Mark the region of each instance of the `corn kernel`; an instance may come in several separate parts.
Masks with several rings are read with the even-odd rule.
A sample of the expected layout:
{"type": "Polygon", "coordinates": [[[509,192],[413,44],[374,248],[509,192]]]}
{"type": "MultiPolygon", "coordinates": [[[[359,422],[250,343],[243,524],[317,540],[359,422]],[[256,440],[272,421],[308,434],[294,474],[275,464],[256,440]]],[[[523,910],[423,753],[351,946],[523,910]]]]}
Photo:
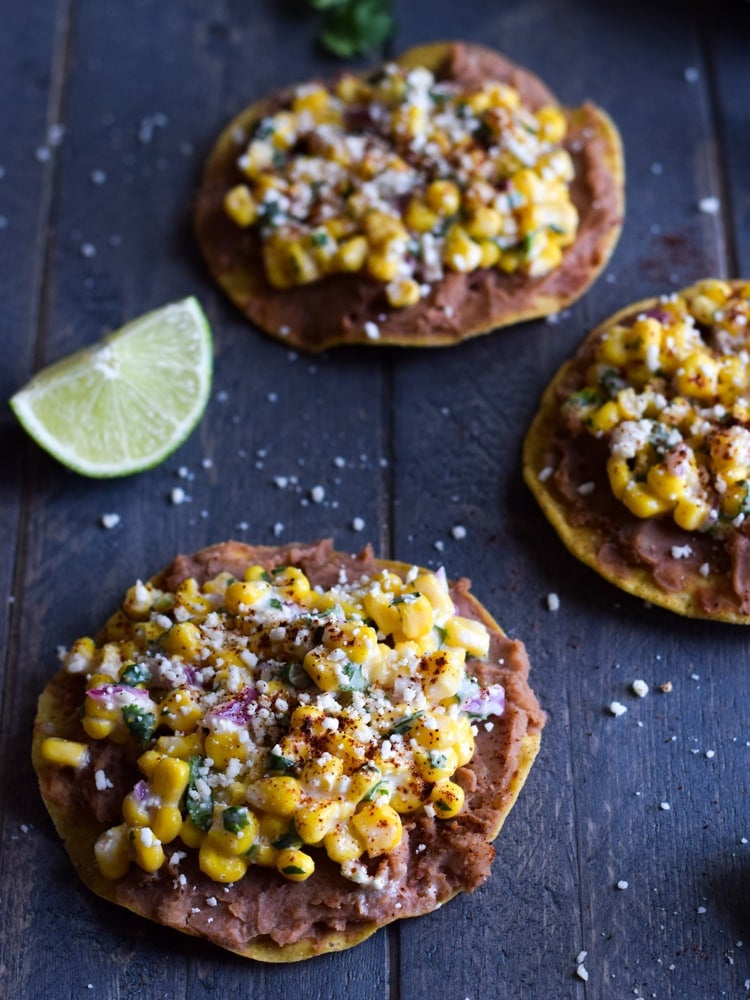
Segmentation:
{"type": "Polygon", "coordinates": [[[400,843],[402,835],[402,824],[399,814],[391,805],[374,802],[365,802],[351,819],[351,823],[364,844],[366,852],[372,857],[391,851],[400,843]]]}
{"type": "Polygon", "coordinates": [[[42,743],[40,749],[41,756],[45,761],[63,766],[77,768],[84,766],[87,762],[89,757],[89,749],[87,745],[79,742],[55,737],[48,737],[42,743]]]}
{"type": "Polygon", "coordinates": [[[480,622],[460,616],[454,616],[445,622],[445,642],[449,645],[463,647],[468,655],[483,659],[488,655],[490,638],[486,626],[480,622]]]}
{"type": "Polygon", "coordinates": [[[454,817],[460,812],[464,802],[464,791],[458,784],[446,779],[437,782],[430,795],[430,800],[433,804],[435,809],[435,815],[445,819],[454,817]]]}
{"type": "Polygon", "coordinates": [[[130,845],[128,835],[127,825],[123,823],[107,830],[98,838],[94,846],[94,852],[97,864],[103,877],[110,880],[117,880],[125,876],[130,865],[130,845]]]}
{"type": "Polygon", "coordinates": [[[277,870],[289,880],[298,882],[303,881],[310,877],[315,869],[315,864],[309,854],[297,849],[289,848],[279,852],[276,862],[277,870]]]}
{"type": "Polygon", "coordinates": [[[243,228],[250,227],[258,218],[258,207],[247,185],[241,184],[229,189],[224,199],[224,210],[237,225],[243,228]]]}

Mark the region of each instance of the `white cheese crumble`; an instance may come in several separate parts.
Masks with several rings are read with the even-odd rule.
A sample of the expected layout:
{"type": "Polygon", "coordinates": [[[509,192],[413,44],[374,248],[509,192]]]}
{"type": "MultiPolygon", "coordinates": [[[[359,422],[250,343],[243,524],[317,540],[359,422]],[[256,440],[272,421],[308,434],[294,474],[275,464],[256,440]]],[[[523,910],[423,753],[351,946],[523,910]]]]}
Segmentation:
{"type": "Polygon", "coordinates": [[[367,321],[364,325],[364,331],[368,339],[373,340],[378,340],[380,337],[380,329],[373,321],[367,321]]]}
{"type": "Polygon", "coordinates": [[[649,686],[643,679],[634,679],[631,685],[631,689],[637,697],[642,698],[646,696],[649,692],[649,686]]]}
{"type": "Polygon", "coordinates": [[[615,700],[610,703],[608,707],[609,711],[613,716],[618,717],[626,713],[627,711],[627,707],[621,703],[615,700]]]}
{"type": "Polygon", "coordinates": [[[360,517],[355,517],[352,522],[352,529],[357,532],[361,532],[365,526],[365,521],[360,517]]]}
{"type": "Polygon", "coordinates": [[[678,559],[689,558],[692,554],[692,547],[688,544],[680,546],[672,546],[670,551],[672,558],[678,560],[678,559]]]}
{"type": "Polygon", "coordinates": [[[547,595],[547,604],[548,610],[554,612],[560,609],[560,601],[559,597],[556,593],[552,592],[547,595]]]}
{"type": "Polygon", "coordinates": [[[190,499],[182,487],[175,487],[171,490],[170,497],[171,503],[174,505],[180,505],[186,502],[190,499]]]}
{"type": "Polygon", "coordinates": [[[588,481],[579,485],[576,491],[582,496],[586,496],[590,495],[594,492],[596,488],[596,484],[592,481],[588,481]]]}
{"type": "Polygon", "coordinates": [[[320,485],[315,485],[311,490],[310,494],[311,498],[314,503],[320,503],[324,500],[326,493],[324,487],[320,485]]]}
{"type": "Polygon", "coordinates": [[[457,540],[461,540],[465,538],[467,534],[467,530],[464,526],[459,524],[452,527],[451,532],[453,538],[457,540]]]}
{"type": "Polygon", "coordinates": [[[95,772],[95,785],[98,791],[104,791],[114,787],[113,783],[107,776],[103,769],[97,769],[95,772]]]}
{"type": "Polygon", "coordinates": [[[715,215],[719,212],[721,203],[718,197],[712,196],[708,196],[700,199],[698,203],[698,208],[701,213],[715,215]]]}
{"type": "Polygon", "coordinates": [[[666,801],[662,801],[659,805],[660,810],[664,811],[668,811],[672,808],[671,807],[670,803],[666,801]]]}
{"type": "Polygon", "coordinates": [[[617,882],[616,887],[619,890],[625,890],[629,888],[629,884],[627,880],[622,879],[617,882]]]}
{"type": "Polygon", "coordinates": [[[100,522],[103,528],[110,530],[117,526],[121,520],[121,516],[116,513],[106,513],[101,515],[100,522]]]}

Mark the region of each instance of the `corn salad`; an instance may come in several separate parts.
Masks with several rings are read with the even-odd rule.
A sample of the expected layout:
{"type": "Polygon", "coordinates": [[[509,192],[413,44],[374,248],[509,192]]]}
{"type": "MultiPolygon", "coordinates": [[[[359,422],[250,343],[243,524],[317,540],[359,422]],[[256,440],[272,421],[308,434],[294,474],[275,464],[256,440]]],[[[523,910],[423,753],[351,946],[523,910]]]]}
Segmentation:
{"type": "Polygon", "coordinates": [[[721,537],[742,525],[750,510],[750,284],[731,284],[712,278],[661,300],[657,307],[608,328],[597,341],[583,388],[569,396],[562,409],[568,426],[574,433],[583,430],[609,444],[607,471],[612,494],[639,518],[670,516],[684,531],[709,531],[721,537]]]}
{"type": "MultiPolygon", "coordinates": [[[[197,851],[200,870],[217,883],[236,883],[253,864],[273,868],[292,882],[308,879],[323,851],[349,880],[365,885],[372,881],[365,860],[393,851],[402,840],[402,816],[419,811],[446,820],[461,812],[465,795],[454,774],[474,756],[475,721],[504,712],[504,691],[499,684],[483,689],[467,671],[467,659],[487,657],[491,638],[483,623],[457,615],[444,574],[412,568],[404,578],[387,569],[349,583],[344,572],[331,590],[313,586],[300,568],[252,565],[239,580],[224,572],[202,585],[189,577],[171,594],[139,581],[127,591],[121,609],[110,618],[98,642],[82,637],[64,654],[64,670],[87,679],[81,722],[89,743],[51,738],[43,742],[42,755],[49,763],[78,768],[86,766],[95,740],[140,744],[140,779],[123,797],[122,822],[101,835],[94,850],[101,873],[108,879],[123,878],[132,862],[149,873],[159,870],[179,843],[197,851]]],[[[97,788],[108,779],[98,771],[97,788]]]]}
{"type": "Polygon", "coordinates": [[[569,194],[575,168],[563,145],[568,124],[561,109],[551,105],[533,112],[523,106],[518,92],[506,83],[488,82],[477,88],[437,80],[428,69],[389,65],[368,79],[346,74],[330,89],[318,83],[298,87],[284,108],[259,120],[237,164],[245,179],[226,193],[223,209],[239,228],[255,227],[260,235],[267,280],[279,290],[316,281],[327,275],[362,272],[384,283],[388,303],[397,309],[418,303],[447,272],[469,273],[483,267],[541,277],[560,264],[564,249],[576,239],[578,216],[569,194]]]}

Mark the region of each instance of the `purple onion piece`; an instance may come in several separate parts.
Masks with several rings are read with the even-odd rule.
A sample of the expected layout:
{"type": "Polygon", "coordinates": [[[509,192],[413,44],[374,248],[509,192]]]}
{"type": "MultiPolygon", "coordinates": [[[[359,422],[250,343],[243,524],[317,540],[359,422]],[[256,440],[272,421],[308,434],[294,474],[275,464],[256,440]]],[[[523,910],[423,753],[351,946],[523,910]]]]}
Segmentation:
{"type": "Polygon", "coordinates": [[[494,684],[489,687],[470,694],[461,704],[461,709],[471,715],[483,719],[491,715],[501,716],[505,709],[505,691],[501,684],[494,684]]]}
{"type": "Polygon", "coordinates": [[[133,788],[132,793],[138,802],[142,802],[148,797],[149,788],[148,783],[144,780],[139,780],[133,788]]]}
{"type": "Polygon", "coordinates": [[[125,703],[132,703],[138,701],[146,702],[151,701],[149,691],[145,689],[132,687],[118,684],[106,685],[88,690],[86,695],[96,701],[108,701],[115,700],[125,703]]]}
{"type": "Polygon", "coordinates": [[[210,711],[206,717],[206,722],[210,725],[212,721],[219,720],[228,721],[236,725],[245,725],[253,714],[253,706],[257,699],[257,691],[249,685],[241,691],[236,697],[225,701],[210,711]]]}

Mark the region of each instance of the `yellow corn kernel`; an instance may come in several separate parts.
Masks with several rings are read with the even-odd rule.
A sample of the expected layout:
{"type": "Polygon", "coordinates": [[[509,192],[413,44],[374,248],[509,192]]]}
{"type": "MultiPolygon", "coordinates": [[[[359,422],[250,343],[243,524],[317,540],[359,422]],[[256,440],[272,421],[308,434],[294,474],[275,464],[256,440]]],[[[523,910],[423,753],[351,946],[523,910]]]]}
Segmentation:
{"type": "Polygon", "coordinates": [[[484,87],[489,96],[492,105],[498,107],[504,107],[513,110],[517,109],[520,105],[520,96],[516,90],[508,84],[498,83],[492,83],[484,87]]]}
{"type": "Polygon", "coordinates": [[[302,666],[304,670],[317,686],[323,691],[331,691],[338,690],[342,685],[343,676],[342,669],[346,663],[346,656],[336,656],[337,650],[329,651],[318,646],[306,653],[302,666]]]}
{"type": "Polygon", "coordinates": [[[414,753],[415,761],[420,775],[427,783],[433,783],[445,778],[450,778],[455,772],[458,766],[458,756],[452,746],[436,750],[426,750],[422,748],[415,749],[414,753]]]}
{"type": "Polygon", "coordinates": [[[298,834],[304,843],[313,845],[320,843],[323,839],[335,826],[339,819],[339,808],[335,800],[326,802],[317,802],[300,808],[295,815],[295,826],[298,834]]]}
{"type": "Polygon", "coordinates": [[[404,308],[415,304],[419,302],[422,294],[420,284],[412,278],[397,278],[387,284],[386,291],[386,296],[391,306],[395,308],[404,308]]]}
{"type": "Polygon", "coordinates": [[[705,352],[695,352],[685,358],[675,377],[675,384],[678,391],[684,396],[704,401],[711,401],[717,395],[719,369],[718,362],[705,352]]]}
{"type": "Polygon", "coordinates": [[[247,735],[246,731],[230,731],[228,732],[210,733],[205,737],[204,747],[206,756],[210,758],[218,768],[225,768],[231,759],[246,760],[249,752],[247,735]]]}
{"type": "Polygon", "coordinates": [[[193,848],[199,847],[206,837],[205,833],[195,825],[191,819],[187,818],[184,821],[179,834],[180,838],[186,846],[193,848]]]}
{"type": "Polygon", "coordinates": [[[511,185],[516,194],[520,195],[527,204],[541,201],[543,190],[543,186],[539,177],[530,169],[522,169],[515,173],[511,180],[511,185]]]}
{"type": "Polygon", "coordinates": [[[445,641],[447,645],[463,647],[469,656],[473,656],[482,659],[488,655],[490,637],[485,625],[480,622],[460,616],[454,616],[445,622],[445,641]]]}
{"type": "MultiPolygon", "coordinates": [[[[270,582],[270,573],[262,564],[254,564],[246,568],[242,579],[246,582],[259,581],[270,582]]],[[[235,582],[235,578],[231,577],[226,582],[225,589],[235,582]]]]}
{"type": "Polygon", "coordinates": [[[107,830],[98,838],[94,846],[94,852],[97,864],[103,877],[110,880],[117,880],[125,876],[130,865],[130,846],[127,825],[124,823],[107,830]]]}
{"type": "Polygon", "coordinates": [[[232,614],[240,614],[244,610],[254,606],[266,598],[271,590],[271,585],[267,582],[261,579],[246,582],[235,581],[227,587],[225,594],[225,605],[228,612],[232,614]]]}
{"type": "Polygon", "coordinates": [[[650,468],[647,477],[647,484],[652,493],[664,500],[674,503],[687,491],[687,484],[684,478],[672,472],[663,464],[658,464],[650,468]]]}
{"type": "Polygon", "coordinates": [[[86,733],[93,739],[103,739],[110,735],[115,729],[115,724],[110,720],[87,715],[82,720],[82,725],[86,733]]]}
{"type": "Polygon", "coordinates": [[[627,330],[623,327],[617,326],[609,329],[601,336],[596,348],[596,356],[597,360],[617,368],[622,367],[627,363],[629,356],[625,344],[625,337],[627,330]]]}
{"type": "Polygon", "coordinates": [[[452,746],[458,757],[457,767],[461,767],[468,763],[474,755],[475,747],[474,734],[471,721],[467,716],[463,715],[455,719],[455,726],[456,740],[452,746]]]}
{"type": "Polygon", "coordinates": [[[426,204],[442,217],[454,215],[459,211],[461,198],[459,188],[454,182],[446,180],[434,180],[429,185],[425,194],[426,204]]]}
{"type": "Polygon", "coordinates": [[[224,209],[227,215],[239,226],[243,228],[251,226],[258,219],[258,207],[249,188],[243,183],[230,189],[224,197],[224,209]]]}
{"type": "Polygon", "coordinates": [[[558,143],[562,141],[566,134],[567,130],[567,125],[565,117],[562,111],[557,107],[549,105],[539,109],[535,114],[540,126],[540,135],[546,141],[552,143],[558,143]]]}
{"type": "Polygon", "coordinates": [[[213,603],[206,595],[202,593],[196,580],[191,577],[180,583],[175,592],[175,608],[184,608],[192,618],[202,618],[213,609],[213,603]]]}
{"type": "Polygon", "coordinates": [[[80,637],[71,646],[64,659],[64,668],[67,673],[74,674],[88,673],[93,668],[96,649],[93,639],[89,637],[80,637]]]}
{"type": "Polygon", "coordinates": [[[289,775],[277,775],[264,777],[249,787],[246,794],[250,802],[258,808],[276,817],[289,817],[293,815],[299,806],[302,796],[302,791],[300,783],[297,779],[289,775]]]}
{"type": "Polygon", "coordinates": [[[123,602],[122,608],[127,617],[132,620],[143,621],[148,619],[153,603],[153,589],[139,580],[136,584],[130,587],[126,592],[123,602]]]}
{"type": "Polygon", "coordinates": [[[301,783],[316,792],[332,792],[343,773],[343,761],[337,756],[327,754],[320,757],[309,759],[303,767],[300,776],[301,783]]]}
{"type": "Polygon", "coordinates": [[[138,766],[141,771],[147,778],[151,778],[158,764],[164,759],[165,755],[159,752],[155,749],[150,749],[143,753],[138,759],[138,766]]]}
{"type": "Polygon", "coordinates": [[[218,849],[214,843],[206,838],[200,843],[199,856],[199,866],[202,872],[214,881],[221,883],[230,883],[238,881],[243,878],[247,871],[248,863],[243,857],[231,856],[218,849]]]}
{"type": "Polygon", "coordinates": [[[417,718],[409,731],[409,735],[415,739],[420,746],[427,750],[436,750],[454,746],[458,740],[457,719],[447,716],[429,712],[425,712],[425,714],[417,718]]]}
{"type": "Polygon", "coordinates": [[[407,587],[407,592],[418,592],[428,599],[433,609],[435,620],[438,622],[452,616],[456,611],[446,583],[435,574],[430,572],[422,572],[407,587]]]}
{"type": "Polygon", "coordinates": [[[618,405],[615,400],[610,400],[601,406],[589,417],[587,422],[590,429],[596,436],[603,434],[613,429],[620,421],[620,413],[618,405]]]}
{"type": "Polygon", "coordinates": [[[194,755],[204,755],[204,738],[202,733],[194,733],[189,735],[161,736],[156,740],[155,750],[161,754],[187,760],[194,755]]]}
{"type": "Polygon", "coordinates": [[[395,599],[392,606],[395,610],[398,618],[398,628],[393,635],[398,639],[404,638],[408,640],[420,638],[429,634],[434,626],[434,613],[430,601],[423,595],[404,594],[403,596],[395,599]]]}
{"type": "Polygon", "coordinates": [[[354,74],[346,73],[336,82],[335,89],[336,96],[346,103],[350,104],[360,102],[364,103],[368,102],[371,96],[371,92],[370,88],[364,80],[354,74]]]}
{"type": "Polygon", "coordinates": [[[155,836],[149,826],[140,826],[131,829],[129,835],[136,864],[146,872],[152,873],[158,870],[163,864],[165,860],[164,852],[160,840],[155,836]]]}
{"type": "Polygon", "coordinates": [[[315,120],[328,108],[330,93],[322,86],[312,84],[298,88],[292,100],[292,113],[297,114],[304,111],[309,112],[315,120]]]}
{"type": "Polygon", "coordinates": [[[700,530],[710,513],[710,506],[703,498],[685,495],[677,503],[673,512],[673,517],[677,525],[687,531],[700,530]]]}
{"type": "Polygon", "coordinates": [[[364,844],[366,852],[372,857],[391,851],[400,843],[402,835],[402,823],[398,812],[389,804],[374,802],[365,802],[351,819],[351,823],[364,844]]]}
{"type": "Polygon", "coordinates": [[[238,856],[245,855],[250,849],[258,836],[259,826],[258,820],[254,812],[243,806],[238,807],[216,808],[212,824],[206,838],[219,850],[230,856],[238,856]]]}
{"type": "Polygon", "coordinates": [[[191,622],[178,622],[171,627],[164,638],[163,643],[164,652],[170,656],[177,656],[187,660],[195,660],[199,655],[202,645],[202,638],[201,633],[197,626],[191,622]]]}
{"type": "Polygon", "coordinates": [[[408,234],[401,220],[396,216],[377,210],[370,210],[363,219],[363,226],[364,232],[370,244],[376,247],[382,247],[395,241],[407,241],[408,234]]]}
{"type": "Polygon", "coordinates": [[[369,247],[367,240],[364,236],[357,235],[340,243],[335,260],[337,269],[346,272],[356,272],[362,269],[365,263],[369,247]]]}
{"type": "Polygon", "coordinates": [[[159,724],[163,724],[183,733],[190,733],[195,729],[203,714],[202,708],[198,703],[194,694],[188,688],[178,688],[171,691],[159,704],[158,718],[159,724]]]}
{"type": "Polygon", "coordinates": [[[465,665],[465,655],[462,649],[447,648],[429,653],[422,657],[419,663],[419,676],[426,697],[432,702],[442,701],[455,696],[463,678],[465,665]]]}
{"type": "Polygon", "coordinates": [[[442,254],[444,263],[451,269],[460,273],[468,273],[478,268],[481,264],[482,252],[478,243],[471,239],[465,229],[461,226],[454,224],[450,228],[446,236],[442,254]]]}
{"type": "Polygon", "coordinates": [[[632,473],[626,460],[614,457],[610,457],[607,462],[607,472],[611,489],[613,494],[616,498],[621,500],[630,486],[632,479],[632,473]]]}
{"type": "Polygon", "coordinates": [[[432,208],[419,198],[412,198],[408,204],[406,210],[404,217],[404,221],[409,229],[421,233],[427,233],[433,231],[440,221],[440,215],[432,208]]]}
{"type": "Polygon", "coordinates": [[[302,570],[293,566],[284,567],[282,572],[276,571],[273,575],[273,587],[281,594],[284,599],[297,603],[304,603],[309,596],[311,590],[309,580],[302,570]]]}
{"type": "Polygon", "coordinates": [[[298,705],[293,712],[290,721],[290,731],[308,732],[316,736],[320,735],[324,732],[323,723],[327,717],[325,712],[313,705],[298,705]]]}
{"type": "Polygon", "coordinates": [[[743,427],[733,426],[717,428],[711,435],[709,442],[709,450],[711,465],[715,473],[719,474],[726,483],[733,483],[747,479],[750,472],[747,458],[750,453],[750,431],[743,427]]]}
{"type": "Polygon", "coordinates": [[[642,518],[650,518],[670,511],[672,507],[671,502],[655,495],[642,485],[634,482],[625,492],[620,499],[635,516],[642,518]]]}
{"type": "Polygon", "coordinates": [[[496,243],[491,240],[481,240],[480,245],[481,255],[480,267],[485,268],[493,267],[499,263],[501,256],[501,252],[496,243]]]}
{"type": "Polygon", "coordinates": [[[393,595],[386,593],[369,593],[364,596],[363,605],[367,614],[376,624],[379,630],[386,635],[392,634],[398,629],[400,622],[397,610],[392,604],[393,595]]]}
{"type": "Polygon", "coordinates": [[[165,757],[157,764],[152,776],[151,783],[153,792],[164,802],[176,805],[186,790],[190,774],[190,768],[187,762],[174,757],[165,757]]]}
{"type": "Polygon", "coordinates": [[[315,869],[314,861],[310,855],[298,849],[291,848],[279,851],[276,862],[277,871],[291,881],[299,882],[304,881],[312,875],[315,869]]]}
{"type": "Polygon", "coordinates": [[[391,282],[396,278],[400,270],[402,259],[400,255],[378,252],[372,254],[367,258],[366,265],[368,273],[373,277],[382,282],[391,282]]]}
{"type": "Polygon", "coordinates": [[[129,617],[121,610],[117,610],[107,621],[104,628],[104,632],[108,641],[115,642],[120,642],[130,637],[131,631],[131,623],[129,617]]]}
{"type": "Polygon", "coordinates": [[[436,782],[429,799],[434,805],[436,816],[445,819],[454,817],[459,813],[463,805],[465,796],[461,786],[447,779],[436,782]]]}
{"type": "Polygon", "coordinates": [[[548,239],[544,243],[545,233],[537,233],[534,243],[534,252],[528,265],[528,272],[530,276],[537,277],[548,273],[561,263],[563,255],[561,247],[548,239]],[[537,249],[541,244],[541,250],[537,249]]]}
{"type": "Polygon", "coordinates": [[[377,633],[372,627],[358,621],[348,621],[342,622],[336,621],[326,625],[322,639],[323,645],[331,650],[338,649],[344,650],[348,659],[356,663],[361,663],[369,658],[377,646],[377,633]]]}
{"type": "Polygon", "coordinates": [[[465,224],[466,231],[473,239],[490,239],[499,235],[503,225],[503,216],[495,209],[488,206],[481,206],[476,209],[465,224]]]}
{"type": "Polygon", "coordinates": [[[153,648],[166,630],[163,626],[154,621],[136,623],[133,627],[133,638],[139,651],[145,652],[153,648]]]}
{"type": "Polygon", "coordinates": [[[335,862],[339,864],[359,858],[364,850],[363,844],[353,831],[350,823],[338,823],[335,828],[325,836],[323,843],[328,856],[335,862]]]}
{"type": "Polygon", "coordinates": [[[87,763],[89,755],[89,749],[86,744],[56,737],[48,737],[41,744],[40,751],[42,759],[50,763],[68,767],[79,768],[87,763]]]}

